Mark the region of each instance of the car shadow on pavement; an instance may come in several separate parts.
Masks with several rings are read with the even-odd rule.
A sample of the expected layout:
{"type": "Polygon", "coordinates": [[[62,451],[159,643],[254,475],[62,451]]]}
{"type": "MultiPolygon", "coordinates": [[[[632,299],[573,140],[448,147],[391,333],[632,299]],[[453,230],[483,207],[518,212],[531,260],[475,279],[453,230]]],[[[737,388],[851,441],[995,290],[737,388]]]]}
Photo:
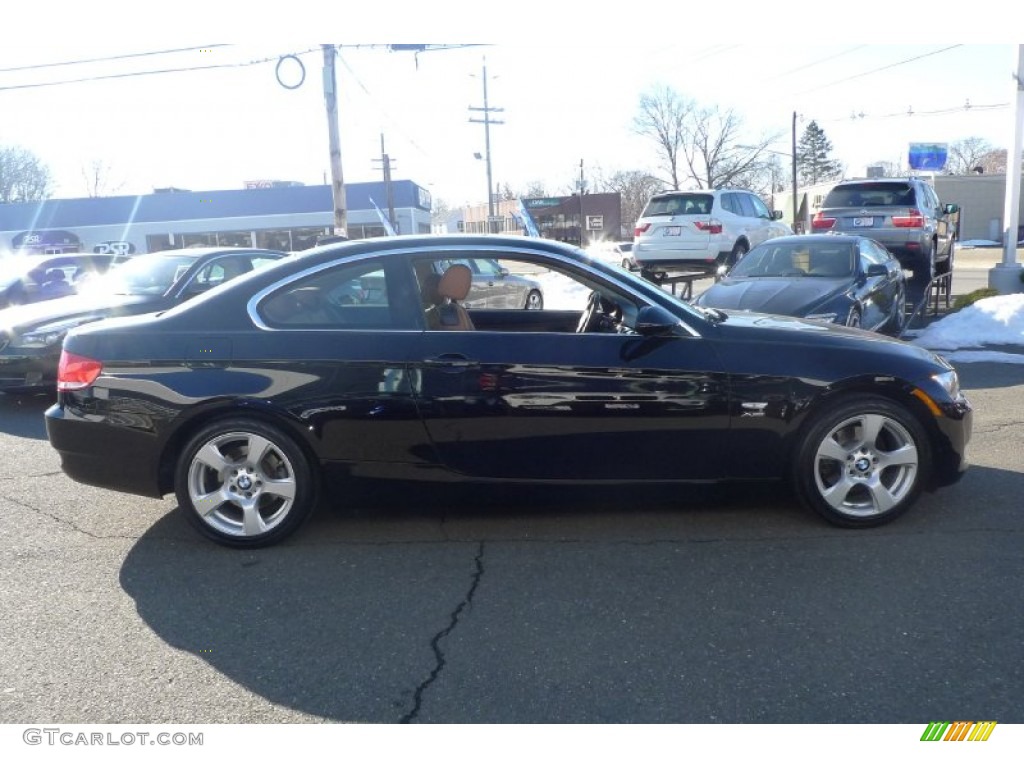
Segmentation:
{"type": "Polygon", "coordinates": [[[44,394],[21,395],[0,393],[0,432],[12,436],[43,440],[47,439],[46,429],[43,415],[45,411],[54,401],[54,396],[48,393],[44,394]]]}
{"type": "MultiPolygon", "coordinates": [[[[918,688],[878,709],[877,687],[857,671],[881,652],[872,636],[896,617],[919,637],[935,637],[909,658],[963,664],[932,625],[953,604],[968,612],[1000,612],[976,580],[935,593],[919,589],[920,579],[968,555],[975,570],[973,543],[960,541],[959,528],[983,525],[968,508],[978,485],[990,485],[1013,473],[977,467],[966,483],[923,498],[910,514],[882,528],[860,531],[837,530],[799,507],[783,488],[761,484],[729,490],[611,493],[557,498],[474,492],[468,507],[462,494],[421,492],[399,504],[385,496],[345,513],[323,509],[291,539],[270,549],[239,551],[204,542],[175,512],[161,519],[134,545],[123,563],[119,581],[145,623],[168,645],[190,653],[260,698],[322,720],[352,722],[715,722],[869,722],[893,722],[924,717],[910,705],[928,676],[914,663],[905,674],[918,688]],[[768,626],[772,637],[752,644],[728,666],[731,644],[768,626]],[[751,685],[778,691],[767,710],[742,702],[751,685]],[[828,686],[838,664],[851,696],[839,711],[828,686]],[[832,640],[823,646],[806,635],[825,614],[832,640]],[[937,531],[936,542],[934,552],[921,535],[937,531]],[[904,558],[908,539],[915,541],[915,557],[904,558]]],[[[953,692],[974,705],[981,692],[953,692]]],[[[182,722],[210,714],[177,712],[182,722]]],[[[954,704],[924,696],[919,702],[954,704]]]]}

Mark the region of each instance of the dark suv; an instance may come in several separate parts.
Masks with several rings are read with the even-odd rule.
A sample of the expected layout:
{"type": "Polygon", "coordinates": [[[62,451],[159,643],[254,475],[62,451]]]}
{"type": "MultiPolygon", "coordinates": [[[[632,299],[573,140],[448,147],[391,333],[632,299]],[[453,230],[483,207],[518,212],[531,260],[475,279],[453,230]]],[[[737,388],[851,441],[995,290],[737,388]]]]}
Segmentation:
{"type": "Polygon", "coordinates": [[[915,279],[928,279],[952,271],[955,238],[959,207],[955,204],[941,204],[932,185],[920,178],[911,177],[843,181],[836,185],[825,198],[821,209],[812,220],[812,231],[819,233],[831,232],[867,236],[881,243],[897,257],[904,268],[913,271],[915,279]]]}

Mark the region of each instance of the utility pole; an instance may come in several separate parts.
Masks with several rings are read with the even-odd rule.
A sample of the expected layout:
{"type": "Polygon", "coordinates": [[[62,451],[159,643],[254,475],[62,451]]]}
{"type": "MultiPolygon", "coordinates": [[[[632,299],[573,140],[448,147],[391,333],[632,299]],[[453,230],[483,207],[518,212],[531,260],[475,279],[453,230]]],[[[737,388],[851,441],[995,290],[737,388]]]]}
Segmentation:
{"type": "Polygon", "coordinates": [[[486,58],[484,58],[482,73],[484,107],[469,107],[469,111],[483,112],[483,119],[470,118],[469,122],[483,123],[485,128],[485,153],[488,195],[487,199],[488,205],[488,232],[492,231],[493,223],[496,215],[494,202],[490,142],[490,124],[503,124],[503,121],[490,118],[492,112],[504,112],[503,108],[490,107],[488,102],[486,58]]]}
{"type": "Polygon", "coordinates": [[[1007,172],[1003,222],[1003,260],[989,271],[989,286],[1003,296],[1021,291],[1020,272],[1017,256],[1019,217],[1019,203],[1021,192],[1021,166],[1024,149],[1024,45],[1017,45],[1014,54],[1012,77],[1014,81],[1012,105],[1013,117],[1012,143],[1007,158],[1007,172]]]}
{"type": "Polygon", "coordinates": [[[797,165],[797,112],[795,110],[792,116],[792,182],[793,204],[793,228],[794,232],[798,232],[799,205],[798,200],[797,165]]]}
{"type": "Polygon", "coordinates": [[[340,142],[337,108],[337,86],[335,70],[336,49],[334,45],[322,44],[324,57],[323,84],[329,135],[330,161],[334,211],[334,234],[347,237],[347,205],[342,170],[340,142]]]}
{"type": "Polygon", "coordinates": [[[584,231],[585,227],[584,206],[583,198],[585,189],[584,172],[584,161],[581,157],[580,164],[580,181],[579,185],[580,205],[580,248],[584,248],[584,231]]]}
{"type": "Polygon", "coordinates": [[[391,172],[392,168],[392,159],[385,151],[384,136],[382,132],[380,139],[381,139],[381,156],[379,160],[373,160],[382,164],[383,176],[385,186],[389,221],[397,234],[399,229],[395,214],[391,172]]]}

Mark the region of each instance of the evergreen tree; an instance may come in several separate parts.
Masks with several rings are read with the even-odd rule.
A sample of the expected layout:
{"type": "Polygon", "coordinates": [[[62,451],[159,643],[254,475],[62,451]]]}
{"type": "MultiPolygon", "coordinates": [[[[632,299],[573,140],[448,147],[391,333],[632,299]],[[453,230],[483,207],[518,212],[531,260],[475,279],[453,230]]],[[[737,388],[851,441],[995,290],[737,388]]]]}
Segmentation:
{"type": "Polygon", "coordinates": [[[802,183],[811,185],[836,180],[843,176],[843,167],[841,163],[829,157],[833,147],[822,129],[814,121],[810,121],[799,141],[797,151],[797,162],[798,170],[802,183]]]}

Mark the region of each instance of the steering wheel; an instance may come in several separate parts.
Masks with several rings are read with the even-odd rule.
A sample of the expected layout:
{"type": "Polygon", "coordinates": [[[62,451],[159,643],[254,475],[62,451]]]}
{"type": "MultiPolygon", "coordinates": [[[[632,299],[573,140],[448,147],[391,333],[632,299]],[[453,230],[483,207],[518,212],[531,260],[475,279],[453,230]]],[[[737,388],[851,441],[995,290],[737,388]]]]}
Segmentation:
{"type": "Polygon", "coordinates": [[[602,311],[602,303],[599,291],[593,291],[589,294],[587,305],[581,316],[576,329],[576,333],[587,333],[595,331],[600,323],[602,311]]]}

